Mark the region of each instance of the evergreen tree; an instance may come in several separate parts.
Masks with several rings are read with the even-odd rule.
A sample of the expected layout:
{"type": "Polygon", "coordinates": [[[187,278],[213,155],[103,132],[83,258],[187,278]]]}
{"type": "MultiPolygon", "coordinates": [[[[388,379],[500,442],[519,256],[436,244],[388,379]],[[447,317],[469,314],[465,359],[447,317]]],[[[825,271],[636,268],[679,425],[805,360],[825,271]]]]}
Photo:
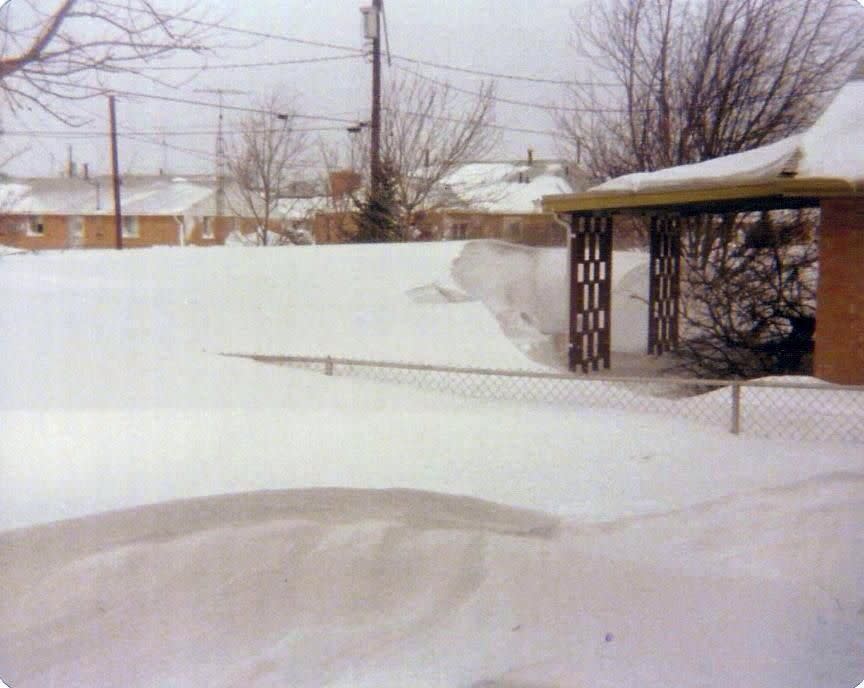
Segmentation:
{"type": "Polygon", "coordinates": [[[392,164],[385,159],[381,164],[380,174],[376,191],[374,195],[370,194],[366,199],[355,201],[357,209],[354,213],[354,218],[357,228],[357,233],[352,237],[352,241],[359,243],[375,243],[401,241],[403,237],[399,226],[396,193],[396,178],[392,164]]]}

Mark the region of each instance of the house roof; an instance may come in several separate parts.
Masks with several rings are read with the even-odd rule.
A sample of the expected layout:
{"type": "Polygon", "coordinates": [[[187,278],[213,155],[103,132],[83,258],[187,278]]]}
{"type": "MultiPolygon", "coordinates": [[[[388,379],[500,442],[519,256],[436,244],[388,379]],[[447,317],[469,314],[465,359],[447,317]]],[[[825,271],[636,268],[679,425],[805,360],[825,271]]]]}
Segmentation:
{"type": "Polygon", "coordinates": [[[550,194],[565,194],[574,192],[573,176],[567,164],[559,161],[538,160],[515,162],[479,162],[465,164],[443,178],[439,184],[437,203],[447,208],[466,208],[479,209],[491,212],[516,213],[540,212],[542,196],[550,194]]]}
{"type": "Polygon", "coordinates": [[[657,207],[700,209],[744,209],[764,203],[774,203],[778,206],[817,205],[820,198],[842,195],[864,194],[864,130],[861,125],[861,114],[864,110],[864,60],[816,122],[804,132],[752,150],[694,164],[680,166],[647,173],[635,173],[616,178],[580,194],[552,195],[544,197],[543,204],[547,210],[562,212],[610,211],[657,207]]]}
{"type": "MultiPolygon", "coordinates": [[[[88,179],[76,178],[28,178],[0,184],[0,210],[6,213],[54,215],[113,215],[113,190],[110,177],[101,176],[88,179]]],[[[213,183],[179,177],[158,177],[129,175],[124,177],[121,186],[121,206],[123,214],[129,216],[192,215],[214,217],[217,213],[216,187],[213,183]]],[[[223,215],[234,215],[235,206],[239,210],[243,205],[230,202],[235,192],[230,184],[226,190],[226,200],[223,215]]]]}

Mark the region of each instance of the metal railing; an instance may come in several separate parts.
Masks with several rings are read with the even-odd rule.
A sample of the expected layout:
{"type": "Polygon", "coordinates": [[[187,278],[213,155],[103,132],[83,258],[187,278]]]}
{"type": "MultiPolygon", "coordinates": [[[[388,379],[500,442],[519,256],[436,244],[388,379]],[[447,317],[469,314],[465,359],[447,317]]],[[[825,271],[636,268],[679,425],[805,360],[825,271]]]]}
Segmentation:
{"type": "Polygon", "coordinates": [[[251,359],[259,362],[315,371],[328,375],[359,378],[389,383],[403,384],[430,391],[483,400],[539,403],[664,415],[728,429],[732,433],[782,439],[864,443],[864,386],[842,386],[816,382],[758,380],[750,381],[662,377],[628,377],[459,367],[331,357],[283,356],[226,353],[222,355],[251,359]]]}

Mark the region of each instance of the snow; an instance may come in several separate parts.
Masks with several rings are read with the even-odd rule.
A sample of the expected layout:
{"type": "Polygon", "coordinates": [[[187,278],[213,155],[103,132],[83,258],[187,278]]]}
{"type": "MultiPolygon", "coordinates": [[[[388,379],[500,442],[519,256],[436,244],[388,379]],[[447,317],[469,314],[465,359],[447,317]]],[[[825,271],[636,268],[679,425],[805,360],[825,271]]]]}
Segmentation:
{"type": "MultiPolygon", "coordinates": [[[[542,369],[500,325],[515,313],[544,337],[561,327],[561,252],[473,242],[370,246],[174,249],[17,254],[0,256],[0,612],[0,674],[11,688],[121,686],[601,686],[854,686],[864,675],[864,497],[864,459],[858,445],[756,440],[672,416],[467,399],[384,383],[259,364],[218,352],[325,354],[490,367],[542,369]]],[[[639,305],[644,254],[616,254],[615,291],[639,305]]]]}
{"type": "Polygon", "coordinates": [[[30,187],[17,183],[2,183],[0,186],[0,210],[7,211],[14,206],[25,196],[30,192],[30,187]]]}
{"type": "Polygon", "coordinates": [[[208,200],[214,194],[214,190],[206,185],[174,180],[170,182],[160,179],[139,186],[133,183],[128,185],[126,189],[121,188],[121,204],[124,214],[131,215],[180,215],[191,212],[194,207],[208,200]]]}
{"type": "Polygon", "coordinates": [[[861,186],[864,182],[864,132],[861,125],[861,112],[864,105],[864,72],[856,80],[852,80],[843,87],[823,114],[811,128],[804,134],[802,142],[802,158],[798,167],[798,177],[815,177],[842,178],[861,186]]]}
{"type": "Polygon", "coordinates": [[[653,189],[679,188],[683,186],[707,186],[727,182],[744,183],[750,181],[762,181],[776,177],[793,163],[801,142],[801,136],[793,136],[765,146],[735,154],[692,164],[673,167],[652,172],[634,173],[613,179],[591,189],[598,192],[613,192],[617,191],[634,192],[647,191],[653,189]]]}
{"type": "Polygon", "coordinates": [[[844,179],[859,190],[864,188],[864,133],[861,126],[860,114],[864,108],[864,73],[859,69],[851,80],[843,86],[816,122],[805,132],[755,149],[698,163],[674,167],[653,172],[629,174],[613,179],[593,188],[592,192],[632,192],[764,181],[775,179],[783,172],[798,179],[819,178],[844,179]]]}
{"type": "MultiPolygon", "coordinates": [[[[524,351],[552,336],[565,334],[569,328],[567,281],[567,250],[563,248],[535,248],[498,241],[479,241],[468,243],[453,265],[453,277],[463,290],[483,302],[496,317],[505,334],[524,351]]],[[[617,251],[613,256],[612,289],[612,350],[621,353],[643,353],[647,339],[648,308],[646,296],[648,285],[648,256],[642,251],[617,251]]]]}
{"type": "MultiPolygon", "coordinates": [[[[7,212],[41,214],[96,215],[113,213],[113,203],[110,177],[99,177],[90,179],[72,178],[37,178],[26,180],[26,184],[12,182],[0,185],[0,206],[7,212]]],[[[121,205],[125,215],[162,215],[213,214],[213,212],[203,212],[205,204],[212,203],[214,189],[204,184],[192,182],[182,178],[143,177],[129,176],[124,178],[121,187],[121,205]]]]}
{"type": "Polygon", "coordinates": [[[539,161],[533,164],[503,163],[470,163],[462,166],[441,180],[441,187],[450,190],[458,199],[458,204],[490,212],[509,213],[528,213],[539,212],[543,195],[571,193],[574,189],[563,175],[564,170],[560,163],[544,163],[539,161]]]}

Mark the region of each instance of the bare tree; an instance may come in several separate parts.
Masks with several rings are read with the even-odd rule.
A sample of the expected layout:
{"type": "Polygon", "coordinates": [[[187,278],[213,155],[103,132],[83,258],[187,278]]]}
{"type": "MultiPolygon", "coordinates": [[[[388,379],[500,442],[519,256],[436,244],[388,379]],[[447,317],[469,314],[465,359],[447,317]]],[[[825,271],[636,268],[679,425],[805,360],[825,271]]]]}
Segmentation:
{"type": "Polygon", "coordinates": [[[227,193],[226,198],[237,216],[254,218],[256,225],[256,242],[261,245],[272,243],[291,243],[290,234],[281,224],[277,211],[280,200],[288,197],[291,183],[296,177],[303,153],[307,147],[306,134],[296,128],[296,113],[292,106],[273,93],[258,105],[258,111],[248,115],[239,122],[239,137],[228,145],[226,164],[229,175],[236,184],[236,193],[227,193]]]}
{"type": "Polygon", "coordinates": [[[410,227],[418,210],[431,210],[438,204],[433,192],[441,181],[462,163],[484,157],[493,149],[498,140],[489,125],[493,123],[494,83],[483,84],[477,94],[466,99],[444,82],[433,81],[401,71],[388,85],[385,96],[382,148],[382,158],[387,160],[392,176],[398,222],[404,232],[410,227]]]}
{"type": "Polygon", "coordinates": [[[594,175],[606,177],[700,161],[764,145],[797,131],[811,122],[844,78],[864,44],[864,18],[853,2],[838,0],[592,0],[587,16],[579,18],[574,38],[580,52],[595,67],[595,85],[575,85],[558,119],[562,136],[579,151],[594,175]]]}
{"type": "MultiPolygon", "coordinates": [[[[735,219],[734,226],[745,228],[745,233],[732,241],[714,244],[708,261],[696,263],[691,257],[688,261],[687,290],[683,313],[685,335],[678,352],[682,369],[702,376],[747,378],[773,374],[811,374],[812,368],[813,335],[815,328],[816,281],[818,250],[812,239],[815,218],[807,211],[779,211],[735,219]]],[[[714,223],[733,224],[728,217],[715,217],[714,223]]]]}
{"type": "MultiPolygon", "coordinates": [[[[812,122],[848,74],[864,45],[864,17],[854,3],[842,0],[593,0],[587,15],[577,25],[576,38],[580,51],[595,67],[595,82],[572,87],[568,104],[559,113],[560,131],[595,176],[602,178],[702,161],[768,144],[803,129],[812,122]]],[[[766,213],[759,222],[741,215],[694,217],[683,221],[686,252],[685,323],[687,338],[680,350],[686,368],[701,374],[742,376],[808,371],[814,322],[815,252],[813,241],[802,241],[794,236],[813,228],[813,218],[769,217],[766,213]],[[771,240],[753,240],[761,232],[771,240]]]]}
{"type": "Polygon", "coordinates": [[[0,11],[0,90],[11,108],[35,107],[67,122],[75,120],[57,105],[59,99],[84,99],[98,92],[100,78],[117,74],[146,74],[147,67],[155,62],[181,52],[201,53],[205,50],[205,42],[214,32],[217,23],[204,21],[204,10],[197,0],[170,2],[163,0],[13,0],[0,11]]]}
{"type": "Polygon", "coordinates": [[[333,143],[328,144],[319,138],[318,149],[323,175],[319,180],[320,186],[326,190],[326,200],[317,210],[313,220],[319,217],[323,241],[347,242],[355,238],[358,228],[353,215],[362,201],[355,192],[364,185],[363,171],[367,169],[369,157],[369,139],[363,132],[364,127],[359,124],[350,129],[351,136],[347,147],[333,143]],[[341,175],[347,175],[341,180],[336,179],[341,175]],[[321,218],[322,212],[326,217],[321,218]]]}

